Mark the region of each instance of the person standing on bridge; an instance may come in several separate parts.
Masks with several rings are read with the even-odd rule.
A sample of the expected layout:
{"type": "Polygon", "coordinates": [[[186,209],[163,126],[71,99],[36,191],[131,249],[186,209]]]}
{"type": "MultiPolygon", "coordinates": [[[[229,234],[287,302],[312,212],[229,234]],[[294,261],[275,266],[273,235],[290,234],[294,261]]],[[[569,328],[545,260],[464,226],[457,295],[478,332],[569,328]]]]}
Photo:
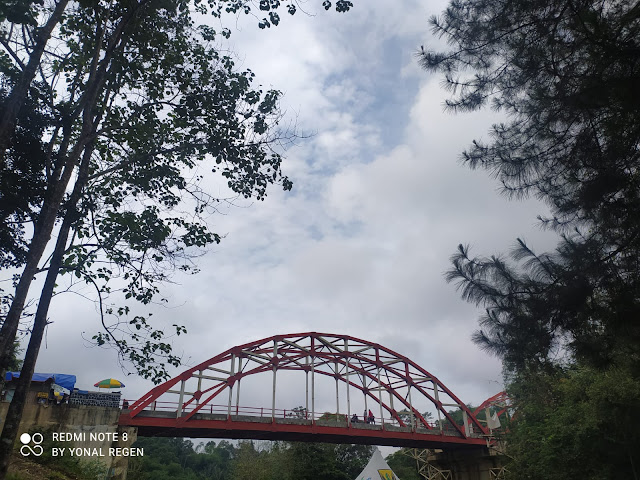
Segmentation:
{"type": "Polygon", "coordinates": [[[375,424],[375,418],[371,410],[369,408],[368,417],[368,423],[373,424],[375,424]]]}

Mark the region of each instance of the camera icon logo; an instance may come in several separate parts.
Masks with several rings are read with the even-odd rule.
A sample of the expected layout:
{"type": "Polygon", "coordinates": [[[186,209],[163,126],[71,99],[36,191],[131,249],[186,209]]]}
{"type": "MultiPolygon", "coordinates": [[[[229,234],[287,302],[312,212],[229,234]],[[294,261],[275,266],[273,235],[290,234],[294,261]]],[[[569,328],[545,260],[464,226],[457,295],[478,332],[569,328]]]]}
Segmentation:
{"type": "Polygon", "coordinates": [[[20,441],[23,445],[20,449],[20,453],[24,456],[34,455],[35,456],[41,456],[43,453],[43,447],[40,445],[43,441],[43,435],[40,433],[34,433],[32,436],[28,433],[23,433],[20,437],[20,441]],[[33,447],[29,444],[33,442],[34,446],[33,447]]]}

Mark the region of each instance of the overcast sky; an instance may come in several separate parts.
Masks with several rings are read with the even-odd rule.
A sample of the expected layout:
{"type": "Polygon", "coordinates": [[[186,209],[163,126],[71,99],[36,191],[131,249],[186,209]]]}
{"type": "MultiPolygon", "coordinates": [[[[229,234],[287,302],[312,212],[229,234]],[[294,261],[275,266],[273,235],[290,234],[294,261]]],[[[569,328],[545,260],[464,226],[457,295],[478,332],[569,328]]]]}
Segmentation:
{"type": "MultiPolygon", "coordinates": [[[[456,115],[444,112],[442,78],[420,70],[415,55],[422,45],[434,45],[427,19],[445,8],[442,1],[402,0],[365,0],[347,14],[323,11],[318,0],[305,3],[309,15],[286,16],[279,27],[260,31],[255,19],[226,20],[234,31],[227,47],[237,54],[239,68],[252,68],[258,83],[284,91],[282,107],[303,133],[313,135],[289,149],[282,169],[295,182],[292,193],[273,188],[265,202],[242,202],[211,218],[212,229],[226,238],[197,261],[202,272],[194,277],[177,276],[164,291],[170,302],[167,308],[152,308],[157,324],[183,323],[190,333],[175,340],[174,347],[190,367],[238,344],[280,333],[316,331],[350,335],[380,343],[410,358],[437,377],[465,402],[477,404],[502,389],[500,363],[477,348],[469,339],[477,324],[478,311],[461,300],[453,285],[446,284],[443,275],[458,244],[469,243],[476,254],[506,253],[520,236],[540,251],[554,244],[537,226],[536,215],[546,210],[535,201],[509,202],[498,194],[498,185],[482,171],[470,171],[459,163],[459,154],[474,139],[486,139],[490,124],[499,117],[490,112],[456,115]]],[[[125,375],[117,365],[115,352],[89,348],[82,338],[99,330],[95,305],[69,294],[56,297],[50,312],[51,321],[36,370],[76,374],[79,388],[88,388],[106,376],[125,381],[124,396],[135,399],[153,386],[151,382],[125,375]]]]}

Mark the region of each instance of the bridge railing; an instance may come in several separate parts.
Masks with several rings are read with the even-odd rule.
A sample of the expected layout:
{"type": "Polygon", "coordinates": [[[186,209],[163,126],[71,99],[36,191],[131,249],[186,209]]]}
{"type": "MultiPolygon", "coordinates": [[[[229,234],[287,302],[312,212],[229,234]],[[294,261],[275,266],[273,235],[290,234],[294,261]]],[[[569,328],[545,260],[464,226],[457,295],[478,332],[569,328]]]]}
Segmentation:
{"type": "MultiPolygon", "coordinates": [[[[368,424],[380,425],[380,419],[376,416],[373,423],[365,422],[362,416],[358,415],[358,422],[352,421],[346,413],[317,412],[313,413],[292,409],[273,409],[269,407],[241,406],[232,405],[229,410],[229,405],[215,404],[206,404],[197,413],[204,414],[226,416],[231,415],[233,419],[249,417],[267,419],[299,421],[318,421],[328,425],[334,424],[344,426],[355,424],[359,426],[368,424]]],[[[143,410],[146,411],[173,412],[177,413],[179,402],[155,401],[143,410]]],[[[430,433],[441,433],[437,423],[429,423],[430,429],[416,421],[414,429],[419,432],[430,433]]],[[[403,427],[396,418],[384,416],[383,421],[385,427],[403,427]]],[[[443,424],[442,435],[458,435],[457,430],[451,425],[443,424]]],[[[194,403],[183,407],[183,413],[188,413],[194,410],[198,405],[194,403]]],[[[123,410],[135,402],[124,399],[123,404],[123,410]]],[[[409,422],[409,421],[405,421],[405,428],[409,422]]]]}

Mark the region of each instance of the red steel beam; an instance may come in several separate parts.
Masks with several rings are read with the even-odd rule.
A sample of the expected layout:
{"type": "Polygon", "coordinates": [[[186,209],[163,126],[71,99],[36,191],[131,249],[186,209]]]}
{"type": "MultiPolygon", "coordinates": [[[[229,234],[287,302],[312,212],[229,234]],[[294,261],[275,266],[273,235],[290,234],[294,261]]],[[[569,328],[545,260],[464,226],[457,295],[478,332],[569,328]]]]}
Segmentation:
{"type": "Polygon", "coordinates": [[[119,425],[137,427],[139,436],[153,436],[211,438],[283,440],[309,442],[348,443],[420,448],[486,448],[487,443],[485,438],[465,438],[440,434],[385,430],[372,428],[359,428],[351,426],[328,426],[315,423],[302,425],[289,423],[259,422],[236,420],[216,420],[192,418],[185,422],[179,419],[149,415],[150,411],[132,418],[127,414],[122,414],[119,420],[119,425]]]}
{"type": "MultiPolygon", "coordinates": [[[[412,387],[431,402],[457,430],[462,440],[474,443],[472,438],[467,438],[463,429],[455,423],[442,404],[433,397],[425,388],[430,383],[451,399],[460,408],[466,412],[471,423],[476,425],[482,433],[488,433],[486,429],[469,410],[442,382],[411,360],[381,345],[346,335],[310,332],[296,334],[278,335],[234,347],[184,372],[175,378],[157,386],[133,404],[127,416],[133,419],[181,380],[189,380],[195,372],[205,370],[210,366],[229,361],[234,356],[238,358],[251,358],[259,365],[246,371],[235,372],[225,383],[219,383],[198,393],[198,400],[204,394],[213,391],[193,412],[179,420],[181,424],[192,424],[195,420],[192,416],[220,393],[227,387],[232,387],[236,381],[246,376],[270,371],[281,363],[283,370],[304,370],[309,368],[297,363],[306,357],[311,356],[321,361],[315,364],[317,374],[333,376],[369,395],[386,410],[396,417],[396,411],[382,401],[382,390],[377,399],[365,385],[361,386],[346,379],[343,375],[323,371],[318,368],[331,363],[346,366],[348,358],[350,369],[384,388],[402,403],[405,408],[409,406],[406,399],[399,394],[391,383],[378,382],[377,378],[373,373],[373,369],[381,369],[389,381],[389,372],[394,376],[394,381],[401,388],[412,387]],[[344,349],[341,342],[353,342],[363,352],[344,349]],[[273,356],[272,342],[283,343],[277,355],[273,356]],[[402,370],[393,367],[389,362],[402,363],[402,370]],[[311,344],[297,347],[296,343],[308,340],[311,344]],[[265,355],[264,363],[256,359],[254,355],[265,355]],[[413,379],[409,368],[422,378],[413,379]]],[[[411,408],[418,419],[426,428],[430,427],[417,409],[411,408]]],[[[184,403],[188,407],[196,398],[192,397],[184,403]]]]}

